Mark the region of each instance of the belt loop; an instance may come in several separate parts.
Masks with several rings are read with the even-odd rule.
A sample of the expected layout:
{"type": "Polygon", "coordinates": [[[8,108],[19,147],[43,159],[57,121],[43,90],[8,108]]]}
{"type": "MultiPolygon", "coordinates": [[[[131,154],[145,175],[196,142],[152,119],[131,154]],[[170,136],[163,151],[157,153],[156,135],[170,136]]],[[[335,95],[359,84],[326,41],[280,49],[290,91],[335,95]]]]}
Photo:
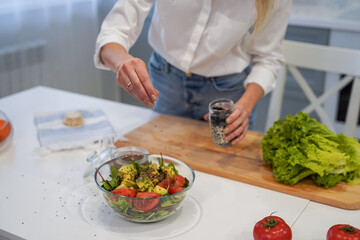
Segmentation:
{"type": "Polygon", "coordinates": [[[170,65],[166,60],[164,63],[164,72],[168,74],[170,71],[170,65]]]}
{"type": "Polygon", "coordinates": [[[156,52],[157,56],[158,55],[160,63],[162,67],[162,71],[167,74],[170,72],[170,65],[165,58],[164,58],[159,54],[156,52]]]}
{"type": "Polygon", "coordinates": [[[170,71],[170,65],[165,58],[162,57],[163,68],[165,69],[163,69],[166,74],[168,74],[170,71]]]}

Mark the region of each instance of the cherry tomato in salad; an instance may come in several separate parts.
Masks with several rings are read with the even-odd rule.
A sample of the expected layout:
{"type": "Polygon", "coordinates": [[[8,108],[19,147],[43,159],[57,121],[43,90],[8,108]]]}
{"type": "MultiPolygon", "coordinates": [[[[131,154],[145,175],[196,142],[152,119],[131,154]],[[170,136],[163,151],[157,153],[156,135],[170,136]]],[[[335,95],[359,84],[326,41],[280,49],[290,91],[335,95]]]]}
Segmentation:
{"type": "Polygon", "coordinates": [[[327,233],[327,240],[360,240],[360,229],[358,229],[350,225],[346,224],[337,224],[330,227],[330,228],[327,233]]]}
{"type": "Polygon", "coordinates": [[[270,215],[264,218],[255,224],[253,231],[253,234],[254,240],[291,240],[292,238],[292,233],[291,229],[283,219],[279,217],[270,215]]]}
{"type": "Polygon", "coordinates": [[[181,191],[185,189],[183,187],[175,186],[170,186],[168,190],[168,193],[171,195],[181,191]]]}
{"type": "Polygon", "coordinates": [[[171,183],[171,177],[168,177],[162,181],[159,183],[158,182],[158,186],[162,187],[163,188],[168,189],[171,183]]]}
{"type": "Polygon", "coordinates": [[[184,177],[180,175],[175,175],[174,178],[174,180],[172,184],[173,186],[184,187],[186,183],[186,181],[184,177]]]}
{"type": "MultiPolygon", "coordinates": [[[[124,188],[117,188],[111,191],[111,192],[115,194],[127,197],[131,197],[135,198],[135,195],[136,197],[138,191],[134,189],[124,188]]],[[[118,197],[117,196],[109,195],[109,199],[113,201],[118,201],[118,197]]],[[[132,203],[132,200],[134,199],[127,199],[126,198],[127,202],[132,203]]]]}
{"type": "Polygon", "coordinates": [[[159,203],[160,199],[146,199],[148,198],[152,198],[161,197],[161,194],[159,194],[152,192],[139,192],[138,194],[137,192],[136,198],[145,198],[143,199],[134,199],[133,204],[136,209],[141,211],[146,212],[150,211],[152,209],[159,203]]]}

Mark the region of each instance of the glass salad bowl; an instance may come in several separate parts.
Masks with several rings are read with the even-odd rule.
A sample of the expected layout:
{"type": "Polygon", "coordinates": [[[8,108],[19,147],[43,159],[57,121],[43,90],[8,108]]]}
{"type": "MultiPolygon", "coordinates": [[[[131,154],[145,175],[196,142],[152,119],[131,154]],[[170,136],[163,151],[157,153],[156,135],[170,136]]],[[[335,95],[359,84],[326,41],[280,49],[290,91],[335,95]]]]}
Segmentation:
{"type": "Polygon", "coordinates": [[[13,132],[14,130],[12,125],[10,121],[4,112],[0,111],[0,152],[6,148],[11,142],[13,136],[13,132]]]}
{"type": "Polygon", "coordinates": [[[123,155],[112,159],[99,166],[94,174],[95,182],[106,202],[110,207],[124,219],[135,222],[154,222],[162,220],[172,215],[181,208],[195,180],[195,174],[193,169],[185,163],[177,159],[168,156],[152,154],[144,154],[142,158],[136,157],[130,164],[121,158],[128,160],[128,156],[123,155]]]}

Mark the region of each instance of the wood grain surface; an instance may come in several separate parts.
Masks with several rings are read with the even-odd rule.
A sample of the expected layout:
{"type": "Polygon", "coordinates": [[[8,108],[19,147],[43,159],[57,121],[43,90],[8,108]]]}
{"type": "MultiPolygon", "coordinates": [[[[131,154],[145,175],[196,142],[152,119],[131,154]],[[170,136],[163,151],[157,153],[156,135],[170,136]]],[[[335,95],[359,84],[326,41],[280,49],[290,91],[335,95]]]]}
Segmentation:
{"type": "Polygon", "coordinates": [[[150,153],[157,154],[161,153],[181,160],[185,162],[195,170],[242,182],[269,189],[307,199],[321,203],[345,209],[360,209],[360,185],[350,185],[345,183],[341,183],[329,189],[316,186],[311,180],[304,180],[293,186],[284,185],[275,181],[272,171],[262,159],[262,150],[260,144],[264,134],[256,132],[249,131],[243,141],[237,145],[225,148],[219,147],[212,142],[210,130],[208,122],[166,115],[162,115],[132,131],[124,136],[130,141],[120,141],[116,142],[116,147],[131,146],[138,146],[147,149],[150,153]]]}

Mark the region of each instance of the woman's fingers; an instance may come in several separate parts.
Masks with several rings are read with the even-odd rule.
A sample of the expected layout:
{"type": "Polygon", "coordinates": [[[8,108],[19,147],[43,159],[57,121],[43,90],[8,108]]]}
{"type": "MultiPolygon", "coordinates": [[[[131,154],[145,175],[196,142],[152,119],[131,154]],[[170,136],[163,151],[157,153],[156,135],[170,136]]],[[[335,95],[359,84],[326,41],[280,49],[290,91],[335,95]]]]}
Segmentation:
{"type": "Polygon", "coordinates": [[[226,119],[227,126],[225,127],[224,132],[225,134],[229,134],[238,128],[244,120],[245,117],[244,114],[241,109],[237,108],[235,108],[231,115],[226,119]]]}
{"type": "Polygon", "coordinates": [[[230,141],[234,144],[237,143],[242,140],[245,136],[249,126],[248,121],[245,121],[240,124],[234,131],[227,135],[226,136],[225,140],[230,141]]]}
{"type": "Polygon", "coordinates": [[[245,138],[247,131],[243,131],[241,135],[240,135],[236,138],[231,141],[231,144],[234,145],[238,143],[245,138]]]}
{"type": "Polygon", "coordinates": [[[204,115],[203,118],[204,120],[208,121],[209,119],[209,113],[208,113],[204,115]]]}
{"type": "Polygon", "coordinates": [[[143,67],[141,67],[141,63],[140,63],[138,68],[135,69],[135,73],[137,74],[138,78],[142,84],[146,94],[150,97],[152,101],[156,101],[159,94],[157,90],[155,90],[148,74],[147,69],[145,63],[143,63],[143,67]]]}
{"type": "Polygon", "coordinates": [[[238,125],[234,128],[234,130],[226,134],[226,136],[225,140],[230,141],[231,141],[243,135],[247,130],[249,125],[247,120],[241,122],[239,121],[237,121],[238,125]]]}
{"type": "Polygon", "coordinates": [[[225,140],[230,141],[233,145],[236,144],[242,140],[246,135],[249,125],[249,114],[244,108],[240,106],[236,106],[233,112],[226,120],[228,124],[228,125],[224,130],[226,136],[225,140]]]}
{"type": "Polygon", "coordinates": [[[146,91],[144,86],[136,72],[137,71],[131,71],[127,73],[132,84],[131,85],[128,89],[128,90],[132,90],[137,92],[138,93],[133,96],[137,96],[138,100],[139,100],[148,106],[148,107],[153,108],[154,106],[154,100],[151,99],[151,98],[146,91]]]}
{"type": "Polygon", "coordinates": [[[139,87],[136,86],[137,82],[136,78],[132,77],[132,78],[127,75],[127,74],[123,72],[119,72],[118,77],[118,82],[120,86],[124,88],[124,90],[125,90],[135,98],[142,102],[150,108],[154,108],[154,104],[148,100],[147,101],[144,97],[138,90],[139,87]]]}
{"type": "Polygon", "coordinates": [[[157,90],[153,86],[148,75],[145,63],[141,59],[135,58],[128,61],[123,64],[118,71],[117,80],[118,84],[133,96],[148,106],[148,107],[152,108],[154,107],[154,103],[157,99],[159,94],[157,90]]]}

